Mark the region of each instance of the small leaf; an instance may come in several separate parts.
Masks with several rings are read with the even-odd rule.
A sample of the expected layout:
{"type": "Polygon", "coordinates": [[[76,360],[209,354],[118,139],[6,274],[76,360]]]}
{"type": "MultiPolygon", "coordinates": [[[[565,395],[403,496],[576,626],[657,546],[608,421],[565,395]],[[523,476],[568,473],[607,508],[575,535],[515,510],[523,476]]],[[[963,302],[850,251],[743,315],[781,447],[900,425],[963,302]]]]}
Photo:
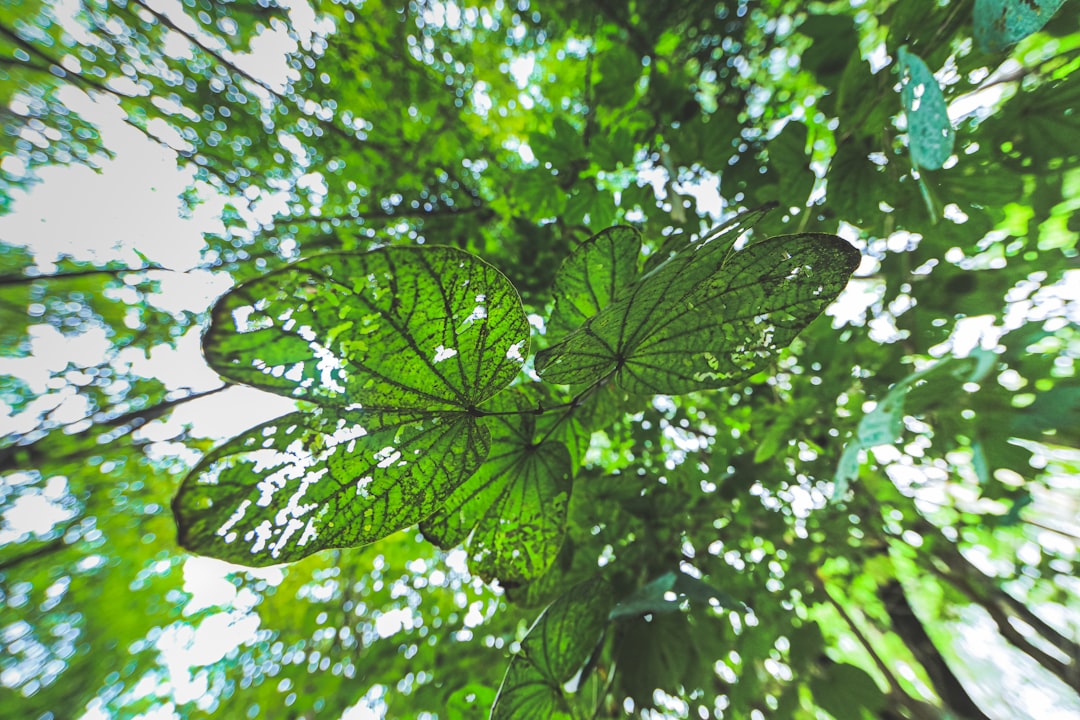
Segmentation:
{"type": "Polygon", "coordinates": [[[974,35],[979,49],[985,52],[998,52],[1043,28],[1060,7],[1064,4],[1064,0],[976,0],[973,13],[974,21],[974,35]]]}
{"type": "Polygon", "coordinates": [[[572,385],[586,384],[613,373],[617,385],[629,392],[675,394],[730,385],[754,373],[784,347],[840,293],[859,261],[859,253],[842,238],[819,233],[771,238],[734,252],[731,246],[757,215],[739,220],[700,241],[674,250],[628,289],[560,343],[537,354],[536,371],[548,382],[572,385]]]}
{"type": "Polygon", "coordinates": [[[563,697],[562,688],[585,664],[602,637],[611,603],[611,589],[603,579],[595,578],[573,587],[553,603],[538,619],[521,643],[521,652],[512,659],[492,710],[492,720],[529,720],[540,718],[569,716],[569,710],[563,697]]]}
{"type": "Polygon", "coordinates": [[[641,241],[637,230],[628,226],[615,226],[602,231],[586,240],[564,260],[555,278],[554,289],[554,307],[547,327],[550,337],[562,337],[579,327],[609,304],[622,292],[626,291],[637,276],[641,241]]]}
{"type": "MultiPolygon", "coordinates": [[[[492,417],[487,420],[494,437],[488,459],[477,472],[448,498],[444,506],[420,525],[425,538],[446,550],[466,540],[471,570],[485,579],[496,578],[517,583],[528,582],[541,576],[556,558],[563,541],[571,483],[572,458],[565,444],[550,440],[538,444],[534,439],[533,414],[492,417]]],[[[512,403],[504,402],[490,407],[509,408],[512,403]]]]}
{"type": "Polygon", "coordinates": [[[912,160],[916,167],[933,170],[940,169],[953,153],[954,133],[949,119],[943,94],[933,74],[921,59],[904,48],[899,49],[899,66],[903,81],[902,97],[908,126],[909,144],[912,160]]]}

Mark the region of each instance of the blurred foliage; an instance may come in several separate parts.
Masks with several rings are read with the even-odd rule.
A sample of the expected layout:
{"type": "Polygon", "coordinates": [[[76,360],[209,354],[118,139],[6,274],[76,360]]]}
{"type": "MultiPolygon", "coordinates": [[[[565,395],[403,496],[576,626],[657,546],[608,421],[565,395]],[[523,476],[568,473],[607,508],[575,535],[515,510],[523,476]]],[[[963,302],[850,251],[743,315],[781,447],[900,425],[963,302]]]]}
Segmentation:
{"type": "MultiPolygon", "coordinates": [[[[605,385],[574,415],[591,441],[573,450],[574,491],[566,508],[566,537],[548,573],[527,582],[487,583],[467,572],[464,552],[437,550],[411,528],[359,549],[326,551],[284,568],[252,571],[182,554],[168,509],[180,480],[214,444],[170,416],[179,406],[195,412],[217,386],[182,388],[140,362],[208,323],[207,312],[166,310],[161,284],[172,274],[147,260],[126,266],[79,254],[48,258],[9,239],[0,248],[0,393],[12,427],[0,446],[0,718],[340,716],[354,706],[388,717],[484,718],[510,664],[540,673],[557,706],[581,718],[640,716],[962,718],[1070,715],[1078,711],[1077,560],[1080,460],[1078,281],[1080,7],[1075,3],[735,0],[731,2],[318,2],[281,7],[267,0],[85,1],[80,3],[14,2],[0,8],[0,209],[10,211],[43,165],[100,165],[110,156],[94,123],[72,109],[87,94],[163,145],[228,200],[221,231],[207,234],[200,268],[241,282],[317,253],[426,243],[460,247],[497,267],[520,291],[526,314],[547,318],[558,266],[593,233],[618,222],[639,228],[645,263],[743,208],[780,203],[756,233],[837,232],[860,248],[863,261],[839,301],[766,366],[728,389],[630,398],[605,385]],[[924,62],[947,106],[954,146],[940,169],[915,168],[899,61],[901,49],[924,62]],[[574,652],[529,654],[530,627],[548,604],[565,610],[599,573],[619,614],[593,612],[574,652]],[[624,612],[673,577],[697,579],[709,592],[666,591],[643,613],[624,612]],[[286,47],[282,72],[269,72],[264,39],[286,47]],[[102,354],[63,353],[55,338],[76,347],[98,338],[102,354]],[[1015,688],[1038,687],[1039,709],[1015,688]]],[[[552,345],[537,329],[533,351],[552,345]]]]}

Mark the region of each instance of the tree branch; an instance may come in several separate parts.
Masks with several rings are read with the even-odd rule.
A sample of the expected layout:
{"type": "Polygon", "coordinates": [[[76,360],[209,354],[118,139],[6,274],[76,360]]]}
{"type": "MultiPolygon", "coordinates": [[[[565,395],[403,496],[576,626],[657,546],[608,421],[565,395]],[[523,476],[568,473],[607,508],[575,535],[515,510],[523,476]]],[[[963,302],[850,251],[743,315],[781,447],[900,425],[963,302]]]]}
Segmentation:
{"type": "MultiPolygon", "coordinates": [[[[169,400],[165,400],[149,407],[131,411],[111,418],[98,419],[100,412],[69,424],[51,429],[46,435],[26,444],[14,443],[0,449],[0,469],[9,470],[38,466],[50,457],[51,451],[49,440],[65,428],[89,420],[95,422],[91,427],[81,432],[67,436],[76,441],[89,439],[100,432],[102,428],[121,428],[128,426],[121,436],[129,434],[153,420],[158,419],[179,405],[219,393],[232,385],[228,383],[212,390],[197,392],[169,400]]],[[[79,453],[72,453],[73,458],[79,453]]]]}
{"type": "Polygon", "coordinates": [[[96,275],[104,275],[116,277],[126,274],[153,271],[172,271],[160,265],[148,265],[140,268],[97,268],[38,275],[28,275],[12,274],[0,275],[0,288],[32,284],[41,281],[65,280],[96,275]]]}
{"type": "Polygon", "coordinates": [[[67,546],[62,534],[60,536],[49,541],[36,546],[32,549],[25,552],[0,559],[0,572],[6,573],[24,563],[50,555],[61,550],[67,546]]]}
{"type": "Polygon", "coordinates": [[[969,695],[959,680],[952,671],[928,635],[922,623],[915,614],[899,581],[893,578],[877,590],[892,623],[893,628],[909,648],[926,671],[937,693],[949,709],[966,720],[990,720],[969,695]]]}

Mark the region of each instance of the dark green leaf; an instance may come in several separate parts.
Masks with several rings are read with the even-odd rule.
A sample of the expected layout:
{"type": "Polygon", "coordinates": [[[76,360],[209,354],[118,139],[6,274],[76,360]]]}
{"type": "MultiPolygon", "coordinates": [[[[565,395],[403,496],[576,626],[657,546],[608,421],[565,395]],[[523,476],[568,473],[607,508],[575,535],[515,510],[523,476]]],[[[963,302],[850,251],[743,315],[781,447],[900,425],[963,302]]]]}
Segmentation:
{"type": "Polygon", "coordinates": [[[521,652],[511,662],[492,711],[492,719],[522,720],[545,717],[561,717],[556,712],[569,712],[562,697],[562,686],[574,676],[586,662],[601,638],[611,603],[611,589],[603,579],[596,578],[575,586],[548,607],[535,623],[521,644],[521,652]]]}
{"type": "Polygon", "coordinates": [[[662,613],[673,612],[681,608],[684,599],[709,606],[733,609],[746,609],[743,604],[701,580],[681,572],[666,572],[640,588],[615,606],[609,615],[611,620],[653,613],[662,613]]]}
{"type": "Polygon", "coordinates": [[[864,710],[874,716],[884,703],[885,698],[871,676],[865,671],[855,665],[830,663],[824,675],[810,679],[810,687],[816,703],[839,720],[856,717],[864,710]]]}

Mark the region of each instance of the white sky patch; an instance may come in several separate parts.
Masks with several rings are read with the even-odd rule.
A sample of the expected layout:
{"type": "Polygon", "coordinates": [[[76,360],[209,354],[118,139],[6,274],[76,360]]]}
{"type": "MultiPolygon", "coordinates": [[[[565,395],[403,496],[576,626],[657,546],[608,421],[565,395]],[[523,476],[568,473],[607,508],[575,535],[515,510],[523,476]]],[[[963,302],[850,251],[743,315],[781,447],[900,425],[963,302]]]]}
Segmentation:
{"type": "Polygon", "coordinates": [[[436,349],[436,353],[433,359],[433,363],[439,363],[454,357],[458,354],[458,350],[451,348],[447,348],[441,345],[436,349]]]}

